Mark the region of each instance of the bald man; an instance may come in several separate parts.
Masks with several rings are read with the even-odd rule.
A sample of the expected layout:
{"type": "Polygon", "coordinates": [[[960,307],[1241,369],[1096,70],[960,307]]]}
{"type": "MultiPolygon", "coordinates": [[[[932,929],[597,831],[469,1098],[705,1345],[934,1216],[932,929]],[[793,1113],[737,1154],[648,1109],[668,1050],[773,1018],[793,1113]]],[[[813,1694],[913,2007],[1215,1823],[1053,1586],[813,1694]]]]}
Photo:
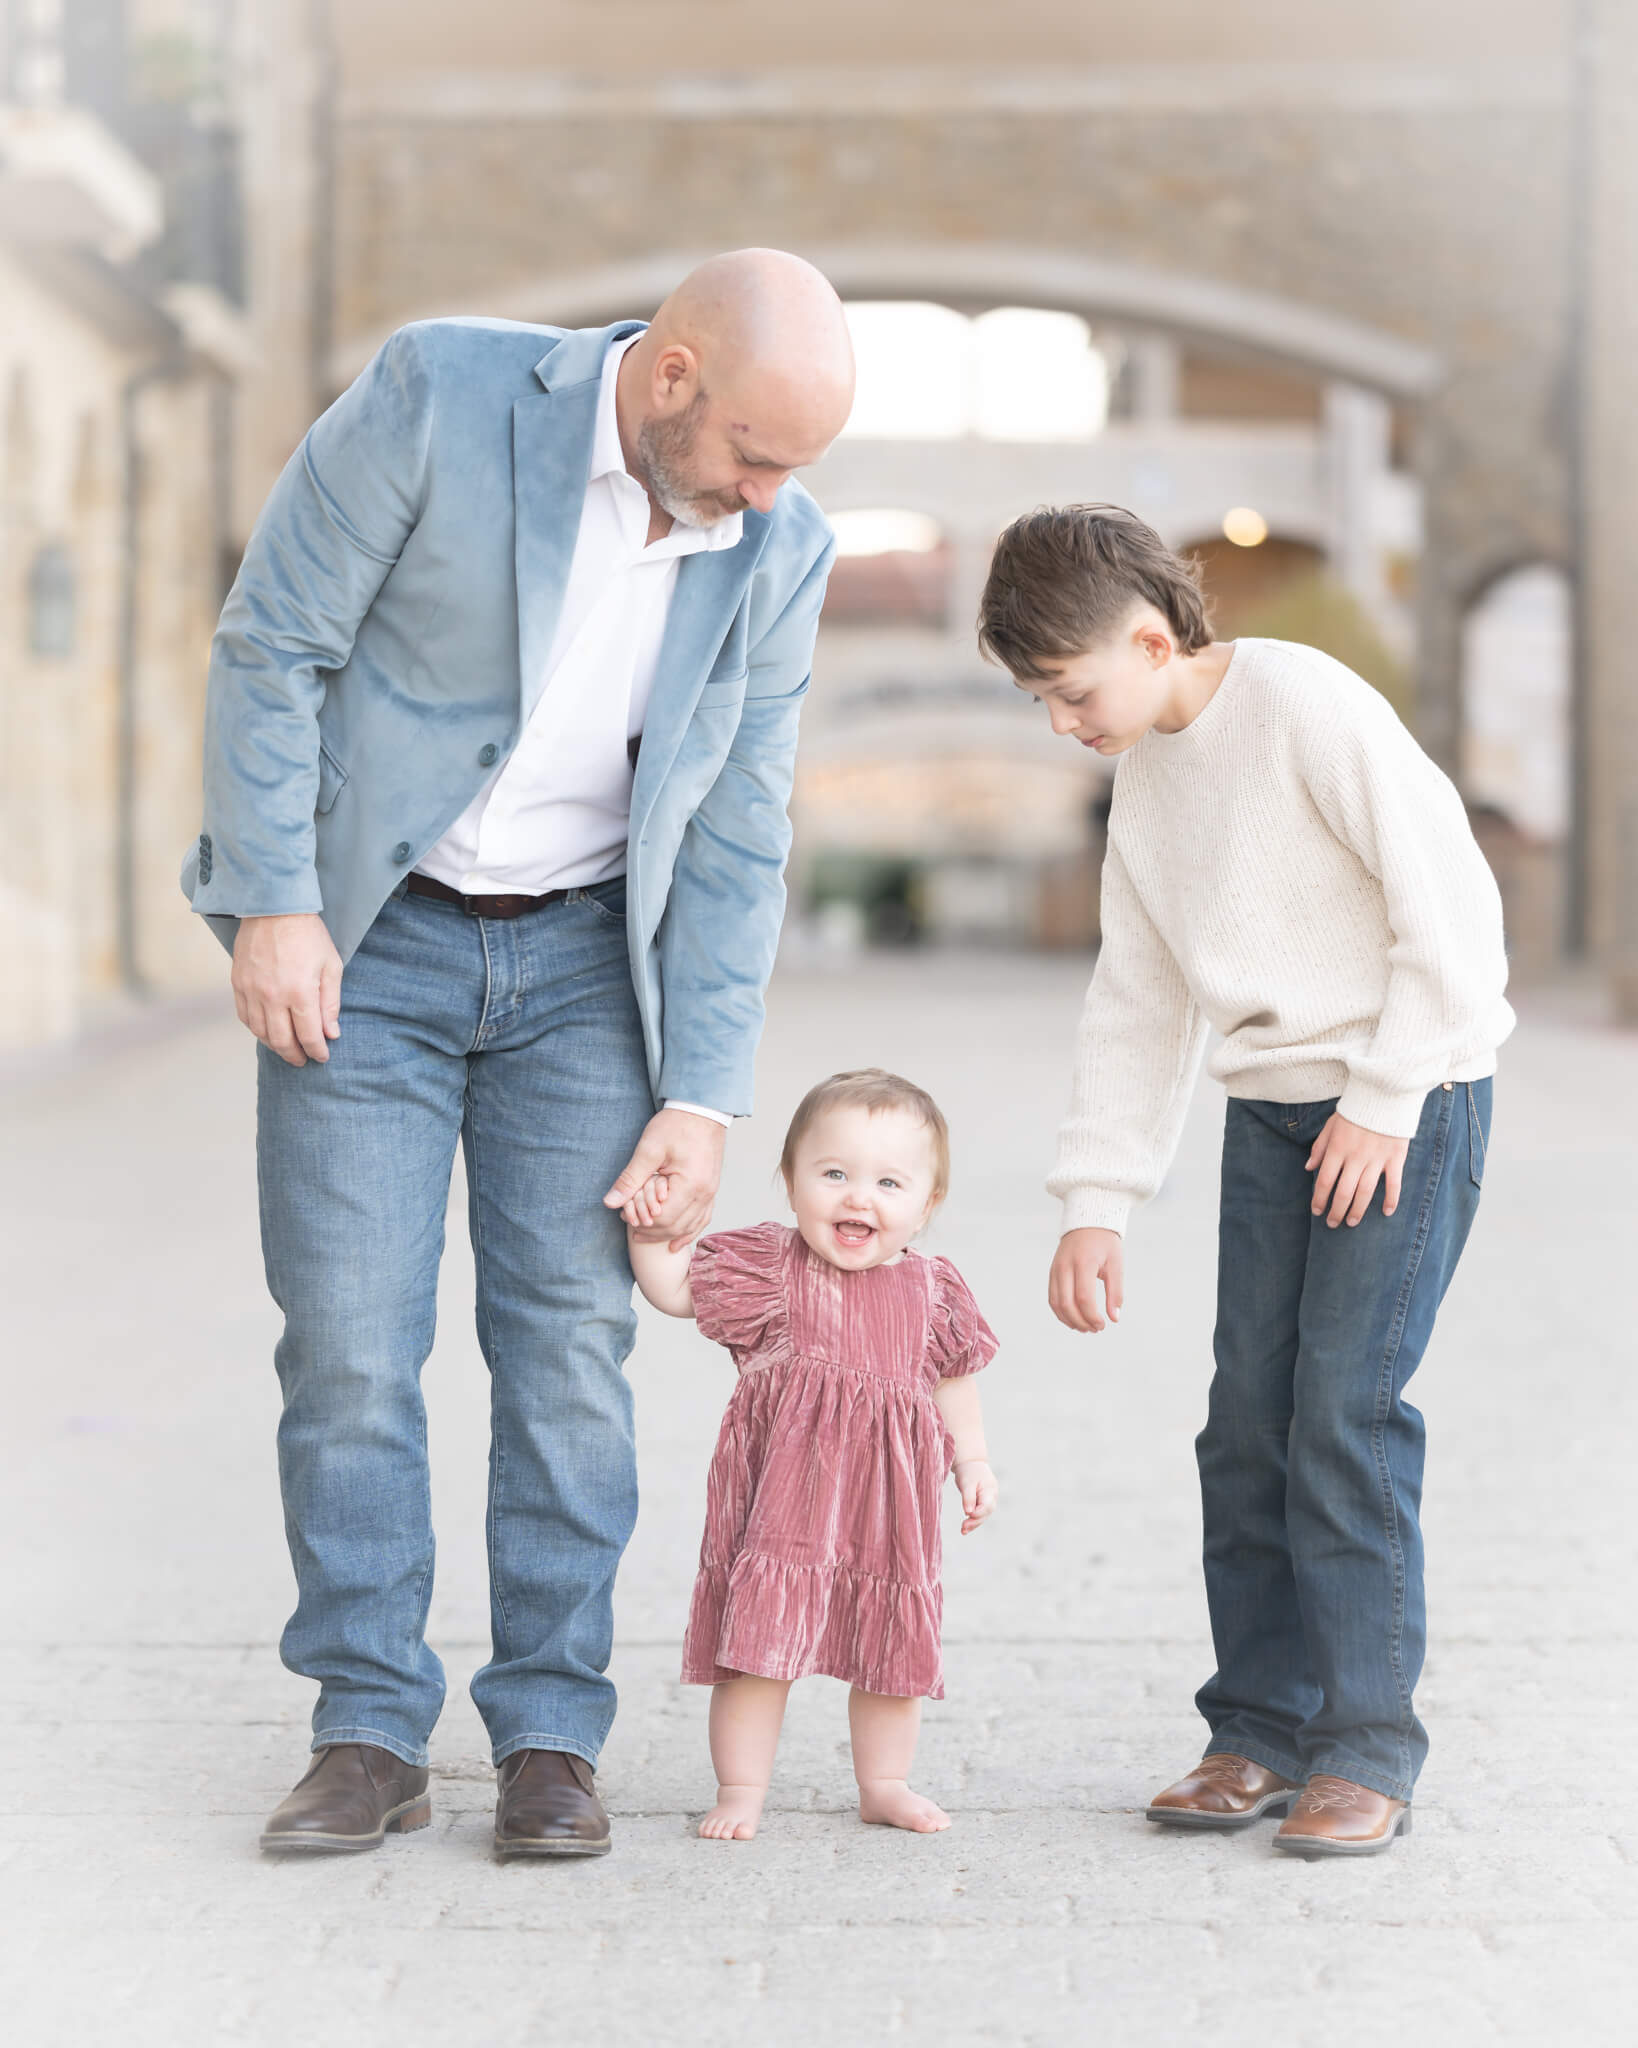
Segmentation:
{"type": "Polygon", "coordinates": [[[655,1172],[671,1190],[652,1236],[687,1242],[709,1220],[729,1121],[750,1111],[752,1065],[780,923],[796,726],[833,547],[828,527],[791,473],[824,453],[852,405],[853,363],[841,307],[826,280],[792,255],[752,249],[712,259],[685,280],[653,319],[580,332],[474,319],[426,322],[400,330],[303,440],[259,519],[213,645],[206,721],[204,822],[183,887],[230,951],[237,1013],[258,1041],[258,1169],[267,1281],[281,1311],[279,1469],[299,1601],[280,1645],[286,1666],[318,1683],[310,1768],[261,1835],[270,1852],[358,1851],[430,1819],[426,1747],[445,1695],[443,1667],[424,1640],[434,1555],[420,1371],[430,1349],[453,1152],[462,1143],[492,1427],[488,1519],[493,1655],[471,1683],[500,1775],[495,1841],[501,1855],[598,1855],[611,1844],[593,1773],[613,1716],[611,1595],[636,1508],[631,1395],[622,1369],[636,1333],[621,1203],[655,1172]]]}

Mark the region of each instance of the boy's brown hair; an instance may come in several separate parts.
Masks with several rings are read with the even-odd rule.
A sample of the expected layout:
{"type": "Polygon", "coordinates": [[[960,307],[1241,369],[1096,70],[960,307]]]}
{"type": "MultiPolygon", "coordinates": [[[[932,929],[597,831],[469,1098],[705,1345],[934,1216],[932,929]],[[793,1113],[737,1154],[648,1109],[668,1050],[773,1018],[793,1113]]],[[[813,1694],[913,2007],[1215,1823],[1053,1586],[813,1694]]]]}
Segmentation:
{"type": "Polygon", "coordinates": [[[1170,550],[1155,531],[1129,511],[1104,503],[1039,508],[1014,520],[998,539],[979,609],[978,638],[981,651],[1019,679],[1050,680],[1064,662],[1083,653],[1120,627],[1136,603],[1149,602],[1166,617],[1184,654],[1197,653],[1213,638],[1198,563],[1170,550]]]}
{"type": "Polygon", "coordinates": [[[927,1092],[902,1077],[878,1068],[836,1073],[812,1087],[799,1104],[786,1134],[779,1169],[788,1189],[793,1180],[796,1151],[804,1135],[820,1115],[838,1107],[862,1107],[872,1114],[891,1109],[904,1109],[921,1121],[930,1135],[934,1158],[934,1203],[942,1201],[949,1190],[950,1158],[948,1127],[939,1108],[927,1092]]]}

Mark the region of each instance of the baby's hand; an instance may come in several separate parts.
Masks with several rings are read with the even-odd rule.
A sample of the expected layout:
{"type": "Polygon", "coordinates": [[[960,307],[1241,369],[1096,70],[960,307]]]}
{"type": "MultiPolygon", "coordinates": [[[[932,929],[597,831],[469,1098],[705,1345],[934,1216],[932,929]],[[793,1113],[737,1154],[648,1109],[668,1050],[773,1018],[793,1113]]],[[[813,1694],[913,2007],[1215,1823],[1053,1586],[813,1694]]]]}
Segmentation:
{"type": "Polygon", "coordinates": [[[964,1535],[979,1527],[995,1509],[999,1496],[998,1482],[987,1460],[972,1459],[955,1462],[952,1470],[965,1512],[960,1533],[964,1535]]]}
{"type": "Polygon", "coordinates": [[[655,1174],[627,1202],[620,1212],[628,1227],[649,1228],[655,1223],[666,1202],[669,1192],[668,1176],[655,1174]]]}

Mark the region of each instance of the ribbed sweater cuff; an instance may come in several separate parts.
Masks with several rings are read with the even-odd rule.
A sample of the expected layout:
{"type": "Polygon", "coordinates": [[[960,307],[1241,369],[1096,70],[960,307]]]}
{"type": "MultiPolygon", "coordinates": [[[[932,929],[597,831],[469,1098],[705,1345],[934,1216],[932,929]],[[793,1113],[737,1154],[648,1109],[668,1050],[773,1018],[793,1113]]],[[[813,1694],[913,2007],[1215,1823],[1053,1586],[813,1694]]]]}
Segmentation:
{"type": "Polygon", "coordinates": [[[1101,1228],[1120,1234],[1124,1234],[1133,1204],[1128,1196],[1093,1186],[1083,1186],[1071,1189],[1062,1199],[1062,1232],[1089,1227],[1101,1228]]]}
{"type": "Polygon", "coordinates": [[[1354,1076],[1349,1081],[1338,1101],[1338,1114],[1350,1122],[1380,1135],[1407,1139],[1414,1136],[1418,1128],[1426,1092],[1422,1089],[1410,1094],[1388,1089],[1354,1076]]]}

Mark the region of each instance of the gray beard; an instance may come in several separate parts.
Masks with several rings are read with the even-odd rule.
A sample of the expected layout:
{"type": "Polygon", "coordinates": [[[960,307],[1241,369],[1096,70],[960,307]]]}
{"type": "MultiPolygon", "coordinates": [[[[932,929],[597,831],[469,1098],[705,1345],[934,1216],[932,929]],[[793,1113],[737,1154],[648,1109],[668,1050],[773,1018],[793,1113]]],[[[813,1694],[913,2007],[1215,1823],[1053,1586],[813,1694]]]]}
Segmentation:
{"type": "Polygon", "coordinates": [[[707,530],[729,514],[709,498],[702,499],[693,489],[688,469],[707,395],[701,389],[684,413],[672,421],[647,420],[638,431],[637,452],[645,486],[657,504],[679,525],[692,530],[707,530]]]}

